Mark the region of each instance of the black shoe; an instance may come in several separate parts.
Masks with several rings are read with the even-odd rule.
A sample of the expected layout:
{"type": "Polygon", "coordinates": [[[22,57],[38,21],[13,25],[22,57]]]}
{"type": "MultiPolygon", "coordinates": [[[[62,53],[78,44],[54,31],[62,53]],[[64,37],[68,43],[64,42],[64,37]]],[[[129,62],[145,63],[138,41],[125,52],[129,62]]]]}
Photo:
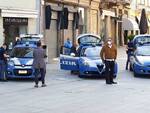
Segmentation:
{"type": "Polygon", "coordinates": [[[46,87],[47,85],[46,84],[42,84],[41,87],[46,87]]]}
{"type": "Polygon", "coordinates": [[[111,82],[113,84],[117,84],[117,82],[113,82],[115,81],[111,82]]]}
{"type": "Polygon", "coordinates": [[[109,85],[113,83],[109,82],[106,82],[106,84],[110,84],[109,85]]]}
{"type": "Polygon", "coordinates": [[[38,88],[38,85],[36,83],[34,87],[37,88],[38,88]]]}

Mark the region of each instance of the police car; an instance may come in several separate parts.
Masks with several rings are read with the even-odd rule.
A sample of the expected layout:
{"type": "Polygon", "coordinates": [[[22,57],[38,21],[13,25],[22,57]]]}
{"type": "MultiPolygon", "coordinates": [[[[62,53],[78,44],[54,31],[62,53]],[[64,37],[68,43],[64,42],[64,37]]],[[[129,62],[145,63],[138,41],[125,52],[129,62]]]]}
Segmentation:
{"type": "Polygon", "coordinates": [[[19,44],[15,46],[10,54],[10,57],[8,61],[7,70],[7,78],[34,78],[34,70],[32,66],[33,64],[33,49],[37,47],[35,44],[19,44]]]}
{"type": "Polygon", "coordinates": [[[150,35],[146,35],[148,34],[144,35],[139,35],[135,36],[134,40],[133,38],[133,42],[135,49],[135,50],[133,54],[130,59],[130,70],[133,71],[134,75],[134,76],[138,76],[143,75],[150,76],[150,35]]]}
{"type": "Polygon", "coordinates": [[[41,34],[21,34],[19,38],[20,39],[18,43],[19,44],[27,44],[25,43],[35,44],[39,41],[41,41],[42,45],[45,45],[42,43],[44,43],[43,39],[43,35],[41,34]]]}
{"type": "MultiPolygon", "coordinates": [[[[64,53],[66,48],[62,49],[64,50],[60,56],[60,68],[66,70],[74,71],[78,71],[79,73],[79,77],[103,77],[105,72],[105,66],[100,57],[100,52],[102,48],[102,43],[101,39],[98,35],[90,34],[83,34],[77,37],[77,41],[79,45],[78,49],[77,50],[77,55],[70,53],[70,55],[64,53]]],[[[114,77],[116,77],[117,73],[117,63],[115,64],[114,77]]]]}

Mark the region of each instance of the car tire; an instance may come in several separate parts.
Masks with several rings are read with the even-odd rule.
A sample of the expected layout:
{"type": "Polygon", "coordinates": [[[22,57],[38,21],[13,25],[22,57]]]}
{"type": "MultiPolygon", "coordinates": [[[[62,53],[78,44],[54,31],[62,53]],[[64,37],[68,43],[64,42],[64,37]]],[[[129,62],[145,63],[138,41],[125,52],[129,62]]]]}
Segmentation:
{"type": "Polygon", "coordinates": [[[134,73],[134,77],[138,77],[139,75],[139,73],[138,75],[135,71],[134,73]]]}
{"type": "Polygon", "coordinates": [[[85,76],[79,72],[78,75],[79,78],[85,78],[85,76]]]}
{"type": "Polygon", "coordinates": [[[80,78],[84,78],[84,76],[80,74],[77,76],[80,78]]]}
{"type": "Polygon", "coordinates": [[[74,71],[70,71],[71,74],[74,74],[74,71]]]}
{"type": "Polygon", "coordinates": [[[79,73],[79,71],[73,71],[73,70],[69,72],[73,75],[78,75],[79,73]]]}

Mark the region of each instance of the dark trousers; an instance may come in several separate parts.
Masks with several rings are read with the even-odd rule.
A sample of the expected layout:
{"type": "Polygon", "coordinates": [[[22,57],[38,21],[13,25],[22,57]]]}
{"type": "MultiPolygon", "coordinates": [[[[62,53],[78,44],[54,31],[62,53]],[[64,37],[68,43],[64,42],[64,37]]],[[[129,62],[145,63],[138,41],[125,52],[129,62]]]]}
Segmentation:
{"type": "Polygon", "coordinates": [[[41,74],[41,78],[42,84],[45,84],[45,69],[43,68],[37,69],[39,68],[35,68],[35,84],[38,84],[39,80],[39,74],[41,74]]]}
{"type": "Polygon", "coordinates": [[[127,57],[126,66],[126,70],[128,70],[128,66],[130,62],[130,59],[131,53],[127,53],[127,57]]]}
{"type": "Polygon", "coordinates": [[[110,83],[113,82],[114,67],[115,63],[114,61],[106,61],[105,59],[105,64],[106,68],[105,75],[106,83],[110,83]]]}
{"type": "Polygon", "coordinates": [[[4,60],[0,60],[0,80],[6,80],[6,62],[4,60]]]}

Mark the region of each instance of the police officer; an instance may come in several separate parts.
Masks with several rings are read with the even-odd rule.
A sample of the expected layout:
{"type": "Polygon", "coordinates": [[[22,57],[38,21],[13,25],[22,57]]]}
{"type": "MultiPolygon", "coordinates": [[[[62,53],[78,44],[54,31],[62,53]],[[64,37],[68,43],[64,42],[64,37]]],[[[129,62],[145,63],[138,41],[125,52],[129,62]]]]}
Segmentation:
{"type": "Polygon", "coordinates": [[[9,57],[6,53],[7,44],[6,46],[5,42],[2,46],[1,48],[0,46],[0,80],[2,81],[6,81],[6,75],[7,61],[8,56],[9,57]]]}
{"type": "Polygon", "coordinates": [[[128,70],[128,66],[130,62],[130,57],[132,54],[134,50],[132,40],[129,40],[128,44],[127,45],[127,52],[126,50],[127,55],[126,68],[126,70],[128,70]]]}

